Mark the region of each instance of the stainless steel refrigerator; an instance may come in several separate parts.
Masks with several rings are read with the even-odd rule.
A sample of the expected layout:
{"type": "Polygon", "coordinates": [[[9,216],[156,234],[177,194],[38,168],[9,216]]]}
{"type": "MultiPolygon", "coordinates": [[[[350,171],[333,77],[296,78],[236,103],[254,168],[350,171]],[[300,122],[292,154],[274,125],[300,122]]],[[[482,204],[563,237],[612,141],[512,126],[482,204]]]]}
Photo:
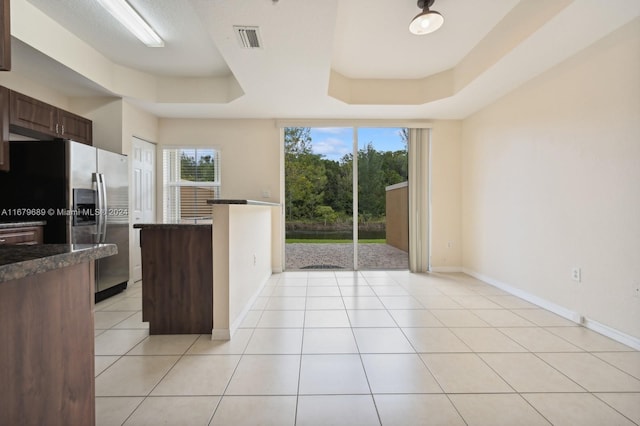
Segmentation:
{"type": "Polygon", "coordinates": [[[100,300],[126,288],[129,276],[128,160],[126,156],[71,141],[56,140],[52,141],[12,141],[9,173],[0,173],[0,208],[21,209],[26,213],[12,219],[23,221],[28,220],[45,220],[44,243],[112,243],[117,245],[119,254],[96,260],[96,300],[100,300]]]}

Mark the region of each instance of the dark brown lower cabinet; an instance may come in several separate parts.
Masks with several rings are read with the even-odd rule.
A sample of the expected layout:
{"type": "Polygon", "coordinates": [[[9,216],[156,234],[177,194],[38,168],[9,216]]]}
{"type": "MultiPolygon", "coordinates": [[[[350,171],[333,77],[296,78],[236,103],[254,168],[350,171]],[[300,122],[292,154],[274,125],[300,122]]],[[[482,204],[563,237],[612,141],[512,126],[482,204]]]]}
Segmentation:
{"type": "Polygon", "coordinates": [[[23,226],[25,227],[6,228],[4,229],[0,228],[0,245],[9,245],[13,244],[18,245],[24,245],[43,244],[43,226],[23,226]]]}
{"type": "Polygon", "coordinates": [[[150,334],[211,334],[213,326],[213,290],[212,229],[211,225],[143,225],[133,225],[141,230],[141,235],[143,314],[143,321],[149,321],[150,334]]]}
{"type": "Polygon", "coordinates": [[[0,283],[0,368],[0,425],[95,425],[94,338],[93,290],[94,286],[94,262],[90,261],[10,281],[0,283]]]}

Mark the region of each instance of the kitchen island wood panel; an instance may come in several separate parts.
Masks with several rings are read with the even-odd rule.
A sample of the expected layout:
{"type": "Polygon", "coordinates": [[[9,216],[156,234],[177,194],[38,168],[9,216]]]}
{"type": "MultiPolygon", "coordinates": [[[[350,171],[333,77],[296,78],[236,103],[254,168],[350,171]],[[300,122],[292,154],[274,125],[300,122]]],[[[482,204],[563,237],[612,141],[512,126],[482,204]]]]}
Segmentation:
{"type": "Polygon", "coordinates": [[[0,423],[15,425],[95,425],[94,356],[94,315],[93,311],[94,263],[90,261],[6,282],[0,284],[0,341],[4,342],[0,349],[0,381],[2,385],[0,392],[0,423]]]}
{"type": "Polygon", "coordinates": [[[213,327],[213,272],[212,249],[212,225],[166,224],[136,224],[133,228],[140,228],[142,264],[143,321],[149,321],[149,334],[210,334],[213,327]]]}

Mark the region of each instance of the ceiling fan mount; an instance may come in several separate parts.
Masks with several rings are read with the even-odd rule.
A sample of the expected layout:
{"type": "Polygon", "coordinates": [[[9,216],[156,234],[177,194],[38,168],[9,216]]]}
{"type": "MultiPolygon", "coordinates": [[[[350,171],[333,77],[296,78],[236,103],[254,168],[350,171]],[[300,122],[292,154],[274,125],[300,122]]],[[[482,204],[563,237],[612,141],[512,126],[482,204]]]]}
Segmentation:
{"type": "Polygon", "coordinates": [[[434,0],[418,0],[417,3],[418,7],[421,9],[430,8],[433,4],[436,1],[434,0]]]}

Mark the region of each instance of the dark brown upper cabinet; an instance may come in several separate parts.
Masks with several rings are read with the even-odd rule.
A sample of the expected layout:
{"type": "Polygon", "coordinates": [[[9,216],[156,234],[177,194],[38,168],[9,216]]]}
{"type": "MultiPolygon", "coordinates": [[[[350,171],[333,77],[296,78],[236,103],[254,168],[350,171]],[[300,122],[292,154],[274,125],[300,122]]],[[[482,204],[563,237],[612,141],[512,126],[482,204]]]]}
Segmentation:
{"type": "Polygon", "coordinates": [[[57,108],[53,106],[17,92],[10,91],[10,125],[19,127],[28,130],[24,133],[34,133],[57,137],[56,127],[60,128],[57,119],[57,108]]]}
{"type": "Polygon", "coordinates": [[[69,139],[87,144],[92,146],[92,121],[64,110],[58,110],[58,120],[62,136],[65,139],[69,139]]]}
{"type": "Polygon", "coordinates": [[[10,171],[10,153],[9,132],[41,140],[68,139],[92,146],[92,121],[25,95],[0,86],[0,171],[10,171]]]}
{"type": "Polygon", "coordinates": [[[3,38],[0,41],[0,71],[11,71],[11,44],[10,21],[10,0],[0,0],[0,36],[3,38]]]}
{"type": "Polygon", "coordinates": [[[92,144],[92,121],[82,117],[12,90],[10,96],[10,105],[9,122],[12,131],[38,139],[55,138],[69,139],[90,145],[92,144]]]}

